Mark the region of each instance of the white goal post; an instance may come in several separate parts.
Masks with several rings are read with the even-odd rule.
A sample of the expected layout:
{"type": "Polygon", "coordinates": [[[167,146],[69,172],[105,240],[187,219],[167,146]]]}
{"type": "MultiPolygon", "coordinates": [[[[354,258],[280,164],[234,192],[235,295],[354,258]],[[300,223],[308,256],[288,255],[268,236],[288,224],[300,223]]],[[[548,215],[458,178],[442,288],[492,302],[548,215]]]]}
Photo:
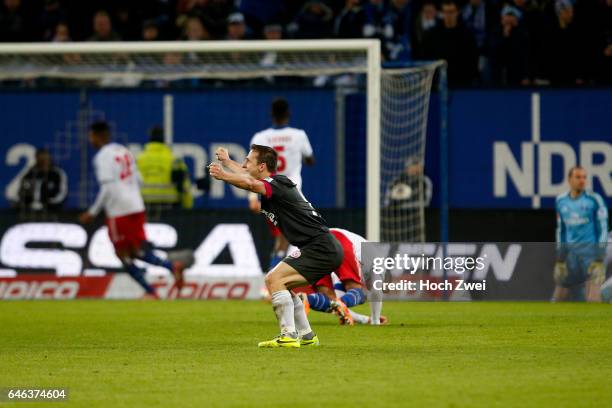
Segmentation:
{"type": "MultiPolygon", "coordinates": [[[[168,42],[50,43],[0,44],[0,81],[32,79],[40,77],[89,81],[105,79],[128,79],[135,85],[144,80],[172,80],[186,78],[207,78],[228,80],[288,76],[340,75],[350,73],[364,74],[367,78],[366,89],[367,116],[366,121],[367,146],[366,205],[366,235],[369,240],[378,242],[381,238],[381,193],[386,187],[381,185],[381,114],[381,86],[383,79],[380,41],[371,39],[348,40],[212,41],[190,42],[168,42]],[[274,62],[262,64],[262,55],[274,53],[274,62]],[[188,57],[177,63],[170,56],[179,54],[188,57]],[[239,63],[233,63],[239,54],[239,63]],[[128,55],[134,58],[123,58],[128,55]]],[[[419,154],[424,155],[424,125],[426,121],[429,93],[435,67],[442,65],[438,62],[429,68],[428,76],[419,82],[428,96],[417,114],[421,115],[419,125],[413,124],[411,132],[422,132],[423,146],[419,147],[419,154]]]]}

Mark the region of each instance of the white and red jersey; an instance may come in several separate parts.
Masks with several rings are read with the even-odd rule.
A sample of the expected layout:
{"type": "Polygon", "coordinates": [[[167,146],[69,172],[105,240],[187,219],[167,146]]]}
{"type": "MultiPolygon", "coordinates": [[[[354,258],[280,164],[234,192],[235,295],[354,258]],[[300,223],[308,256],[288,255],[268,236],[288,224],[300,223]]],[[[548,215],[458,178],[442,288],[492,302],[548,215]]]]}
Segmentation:
{"type": "Polygon", "coordinates": [[[302,188],[301,170],[303,158],[313,156],[313,150],[307,135],[304,130],[287,126],[279,128],[269,128],[255,134],[250,143],[271,147],[278,152],[278,156],[277,173],[286,176],[296,183],[298,188],[302,188]]]}
{"type": "Polygon", "coordinates": [[[95,174],[100,187],[100,191],[95,202],[89,210],[94,216],[103,208],[108,219],[141,212],[145,209],[140,190],[140,177],[134,157],[125,146],[115,143],[110,143],[103,146],[93,159],[95,174]]]}
{"type": "MultiPolygon", "coordinates": [[[[363,280],[361,269],[362,262],[361,255],[361,243],[368,241],[359,235],[344,229],[336,228],[330,228],[330,232],[339,242],[343,249],[344,255],[343,261],[339,267],[329,275],[327,275],[319,280],[314,286],[326,286],[333,290],[333,283],[337,281],[343,282],[347,280],[351,280],[361,284],[363,280]]],[[[288,249],[287,254],[292,254],[298,249],[291,245],[288,249]]]]}
{"type": "Polygon", "coordinates": [[[353,254],[359,264],[362,262],[361,255],[361,243],[368,241],[365,238],[359,235],[347,230],[338,228],[330,228],[330,232],[335,233],[334,235],[339,234],[345,237],[351,243],[353,250],[353,254]]]}

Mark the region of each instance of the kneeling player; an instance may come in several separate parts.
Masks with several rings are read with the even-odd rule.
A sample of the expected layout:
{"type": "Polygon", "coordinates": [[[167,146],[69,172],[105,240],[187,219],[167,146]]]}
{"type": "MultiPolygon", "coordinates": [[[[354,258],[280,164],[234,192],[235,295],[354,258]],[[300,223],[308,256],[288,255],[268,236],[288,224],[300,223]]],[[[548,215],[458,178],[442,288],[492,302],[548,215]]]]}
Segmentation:
{"type": "Polygon", "coordinates": [[[93,147],[100,150],[93,159],[95,172],[100,188],[97,198],[88,211],[81,214],[80,221],[84,224],[92,222],[97,214],[104,208],[109,236],[118,257],[131,277],[146,291],[145,298],[158,298],[155,289],[144,280],[144,270],[135,265],[134,260],[139,259],[150,264],[164,267],[173,273],[179,293],[182,286],[184,265],[181,261],[172,262],[161,259],[154,254],[152,246],[147,242],[144,229],[145,221],[145,209],[139,186],[139,175],[134,158],[127,148],[117,143],[112,143],[109,126],[104,122],[97,122],[90,127],[89,140],[93,147]]]}
{"type": "Polygon", "coordinates": [[[319,340],[310,327],[303,304],[299,297],[291,293],[291,289],[309,284],[313,284],[339,267],[343,258],[343,250],[339,242],[330,232],[321,216],[291,180],[285,176],[275,174],[277,163],[277,154],[272,148],[259,145],[253,145],[242,166],[230,159],[226,149],[220,148],[215,152],[220,163],[211,163],[209,169],[211,176],[240,188],[258,193],[261,197],[262,213],[279,229],[291,244],[297,246],[301,251],[285,258],[267,273],[265,279],[266,286],[272,297],[272,305],[280,327],[280,335],[271,340],[260,342],[258,346],[268,348],[314,346],[319,345],[319,340]]]}
{"type": "Polygon", "coordinates": [[[365,238],[346,230],[335,228],[329,230],[342,245],[345,255],[343,262],[334,273],[337,277],[338,282],[333,282],[332,275],[325,276],[312,286],[315,292],[302,297],[307,308],[323,312],[333,313],[339,316],[341,324],[353,325],[354,321],[363,324],[385,324],[387,319],[380,314],[382,307],[382,298],[370,302],[371,316],[362,315],[348,309],[366,302],[366,296],[363,290],[363,280],[361,270],[361,243],[366,242],[365,238]]]}

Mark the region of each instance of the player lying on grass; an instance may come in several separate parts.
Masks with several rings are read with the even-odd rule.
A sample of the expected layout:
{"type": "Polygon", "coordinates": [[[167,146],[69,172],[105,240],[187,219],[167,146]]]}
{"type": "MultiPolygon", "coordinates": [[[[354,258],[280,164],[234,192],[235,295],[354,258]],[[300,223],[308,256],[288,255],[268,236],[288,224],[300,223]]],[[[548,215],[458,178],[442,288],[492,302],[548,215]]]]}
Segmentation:
{"type": "Polygon", "coordinates": [[[145,298],[157,298],[156,290],[144,279],[145,271],[134,263],[134,259],[139,259],[147,263],[167,268],[174,276],[178,290],[182,287],[184,264],[179,261],[172,262],[159,258],[154,254],[152,246],[147,242],[144,228],[145,222],[145,209],[140,190],[140,178],[133,155],[125,146],[112,142],[109,125],[104,122],[97,122],[91,125],[89,135],[89,141],[94,148],[99,149],[93,160],[93,165],[96,177],[100,187],[96,200],[89,210],[80,215],[80,222],[84,224],[91,223],[100,211],[104,208],[109,237],[115,249],[116,254],[129,274],[145,291],[145,298]]]}
{"type": "Polygon", "coordinates": [[[362,315],[348,308],[362,304],[367,300],[363,288],[363,280],[361,268],[361,243],[366,242],[365,238],[346,230],[331,227],[330,231],[341,244],[345,255],[342,264],[331,274],[324,277],[311,286],[315,292],[307,295],[303,293],[300,295],[306,307],[307,312],[311,309],[317,311],[336,314],[340,319],[341,324],[353,325],[354,321],[361,324],[386,324],[387,318],[381,315],[382,301],[380,297],[375,301],[370,301],[371,316],[362,315]],[[337,282],[333,282],[333,275],[337,276],[337,282]]]}
{"type": "Polygon", "coordinates": [[[321,216],[291,180],[285,176],[275,174],[277,163],[277,154],[272,148],[259,145],[253,145],[242,166],[230,159],[227,150],[221,147],[217,150],[216,155],[220,163],[211,163],[208,168],[211,176],[242,189],[258,193],[261,198],[261,213],[280,230],[290,243],[301,250],[285,258],[269,271],[265,277],[265,284],[272,298],[272,303],[280,328],[280,334],[272,340],[259,343],[259,347],[294,347],[318,345],[319,341],[309,324],[303,303],[298,296],[291,293],[289,289],[314,283],[338,268],[342,262],[343,252],[341,245],[329,230],[321,216]]]}

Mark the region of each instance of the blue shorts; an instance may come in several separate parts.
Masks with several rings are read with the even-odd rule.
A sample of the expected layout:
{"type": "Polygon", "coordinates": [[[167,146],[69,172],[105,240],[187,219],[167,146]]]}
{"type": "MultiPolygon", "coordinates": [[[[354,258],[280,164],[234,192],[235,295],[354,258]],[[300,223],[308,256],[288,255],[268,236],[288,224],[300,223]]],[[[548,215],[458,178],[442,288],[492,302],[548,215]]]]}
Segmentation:
{"type": "Polygon", "coordinates": [[[567,288],[585,283],[589,279],[588,270],[591,263],[597,260],[597,256],[590,251],[583,253],[576,251],[572,251],[567,256],[566,260],[567,272],[567,276],[561,284],[561,286],[567,288]]]}

